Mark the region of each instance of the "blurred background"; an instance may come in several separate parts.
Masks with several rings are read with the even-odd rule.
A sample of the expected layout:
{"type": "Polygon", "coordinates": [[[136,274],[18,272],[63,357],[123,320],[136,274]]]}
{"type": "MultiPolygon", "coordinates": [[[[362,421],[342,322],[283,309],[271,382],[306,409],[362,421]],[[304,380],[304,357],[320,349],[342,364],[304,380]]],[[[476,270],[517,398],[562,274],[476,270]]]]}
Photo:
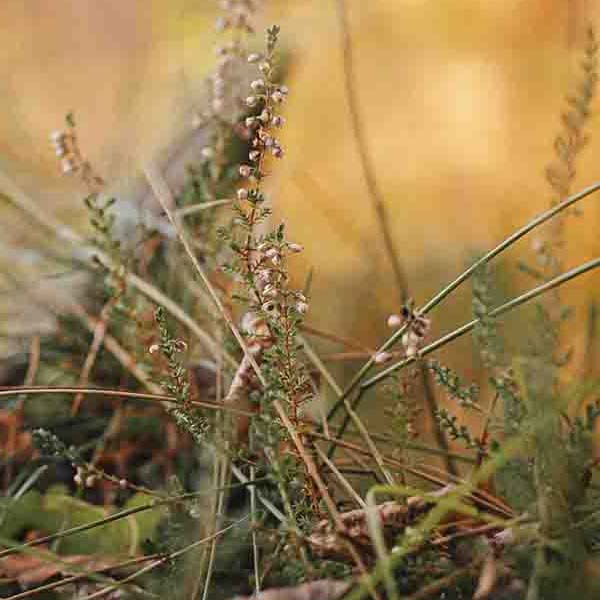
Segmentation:
{"type": "MultiPolygon", "coordinates": [[[[348,0],[348,28],[354,53],[357,102],[374,168],[411,295],[420,304],[461,270],[471,259],[549,205],[552,195],[542,173],[553,157],[552,141],[559,129],[564,97],[579,78],[578,65],[586,24],[600,22],[600,3],[590,0],[459,0],[348,0]]],[[[86,226],[80,184],[62,177],[47,137],[71,110],[76,114],[81,146],[123,202],[121,210],[153,202],[141,184],[140,165],[150,159],[166,160],[189,142],[195,114],[203,108],[204,80],[214,64],[216,3],[208,0],[105,0],[101,3],[84,0],[4,0],[0,5],[3,57],[0,61],[0,170],[3,182],[20,187],[45,213],[54,214],[79,229],[86,226]]],[[[310,323],[375,348],[386,336],[385,316],[400,309],[398,295],[360,163],[344,87],[342,37],[334,0],[265,1],[261,26],[278,22],[289,59],[287,121],[283,139],[287,158],[278,165],[268,183],[278,219],[286,220],[291,236],[306,248],[296,267],[299,283],[312,273],[310,323]]],[[[26,260],[35,269],[37,249],[47,243],[18,212],[3,205],[2,261],[26,260]]],[[[567,267],[598,254],[600,209],[594,197],[584,203],[584,214],[570,223],[567,267]]],[[[432,317],[436,333],[459,324],[471,314],[468,286],[432,317]]],[[[591,141],[578,164],[577,190],[598,178],[598,117],[591,118],[591,141]]],[[[515,291],[533,286],[530,279],[518,280],[514,261],[530,252],[527,238],[504,260],[506,288],[515,291]]],[[[567,298],[585,313],[596,283],[591,275],[568,285],[567,298]]],[[[27,306],[11,297],[10,326],[14,334],[15,314],[27,315],[27,306]]],[[[452,363],[457,352],[451,350],[444,359],[452,363]]]]}

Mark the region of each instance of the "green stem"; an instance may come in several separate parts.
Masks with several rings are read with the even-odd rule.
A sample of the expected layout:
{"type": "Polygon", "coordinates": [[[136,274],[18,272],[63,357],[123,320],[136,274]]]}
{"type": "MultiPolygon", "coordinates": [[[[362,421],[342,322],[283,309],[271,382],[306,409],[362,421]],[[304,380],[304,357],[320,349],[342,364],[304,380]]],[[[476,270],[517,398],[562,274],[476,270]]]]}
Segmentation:
{"type": "MultiPolygon", "coordinates": [[[[567,198],[548,210],[544,212],[516,231],[474,263],[465,271],[446,286],[417,311],[422,314],[426,314],[440,303],[482,266],[494,258],[530,232],[556,215],[600,189],[600,181],[567,198]]],[[[374,357],[379,353],[389,350],[402,336],[406,330],[406,325],[395,332],[363,366],[355,375],[344,392],[331,409],[328,415],[328,421],[336,414],[343,405],[344,401],[357,386],[374,364],[374,357]]]]}
{"type": "MultiPolygon", "coordinates": [[[[494,309],[487,314],[488,317],[497,317],[562,284],[600,266],[600,258],[596,258],[581,265],[517,297],[494,309]]],[[[406,358],[392,365],[361,384],[361,389],[365,390],[371,387],[401,368],[429,354],[469,332],[479,323],[481,319],[474,319],[442,337],[420,350],[417,355],[406,358]]],[[[340,428],[339,435],[343,434],[340,428]]]]}

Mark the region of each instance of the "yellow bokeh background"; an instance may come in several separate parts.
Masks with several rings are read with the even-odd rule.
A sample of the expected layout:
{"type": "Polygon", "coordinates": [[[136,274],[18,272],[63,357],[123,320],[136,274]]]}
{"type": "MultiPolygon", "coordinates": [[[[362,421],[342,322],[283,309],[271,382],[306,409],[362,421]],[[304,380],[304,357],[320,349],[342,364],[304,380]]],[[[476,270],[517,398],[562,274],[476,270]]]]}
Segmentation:
{"type": "MultiPolygon", "coordinates": [[[[347,0],[350,32],[355,58],[355,86],[368,146],[389,214],[396,246],[418,304],[461,271],[472,254],[486,249],[549,205],[551,195],[543,176],[544,167],[552,158],[552,140],[558,131],[565,95],[578,78],[578,60],[586,21],[599,24],[600,12],[596,2],[556,0],[451,1],[433,0],[347,0]]],[[[78,184],[61,179],[47,139],[70,109],[76,112],[82,146],[115,191],[127,199],[139,180],[139,164],[173,145],[189,130],[194,111],[202,107],[203,81],[212,68],[219,35],[214,31],[215,3],[198,0],[104,0],[100,3],[87,0],[4,0],[0,5],[3,52],[0,68],[2,114],[0,121],[0,168],[44,207],[76,225],[81,216],[78,184]]],[[[260,27],[275,21],[282,26],[282,43],[289,58],[287,124],[283,134],[287,159],[275,165],[268,186],[278,217],[286,221],[292,238],[306,247],[297,265],[298,282],[313,270],[310,322],[375,347],[386,336],[385,315],[398,309],[397,294],[359,162],[344,90],[340,28],[334,0],[267,1],[260,27]]],[[[570,221],[567,265],[572,266],[599,253],[599,199],[591,198],[584,205],[585,216],[570,221]]],[[[576,190],[598,178],[599,119],[595,113],[590,121],[591,141],[579,163],[576,190]]],[[[438,333],[469,316],[467,288],[433,315],[438,333]]],[[[597,276],[590,275],[568,286],[567,296],[583,311],[597,285],[597,276]]],[[[27,244],[27,224],[20,220],[5,232],[5,241],[27,244]]],[[[529,253],[527,240],[510,254],[510,260],[529,253]]],[[[534,284],[530,279],[514,281],[515,290],[534,284]]]]}

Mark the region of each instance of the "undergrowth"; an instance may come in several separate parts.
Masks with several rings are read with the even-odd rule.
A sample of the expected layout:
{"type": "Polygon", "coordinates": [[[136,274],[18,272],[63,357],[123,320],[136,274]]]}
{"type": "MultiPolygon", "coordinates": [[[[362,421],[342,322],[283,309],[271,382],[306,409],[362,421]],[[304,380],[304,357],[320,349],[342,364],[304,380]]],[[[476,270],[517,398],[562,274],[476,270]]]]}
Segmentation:
{"type": "MultiPolygon", "coordinates": [[[[198,120],[206,143],[180,194],[174,196],[157,166],[147,164],[146,177],[162,209],[162,226],[138,228],[135,240],[120,240],[116,225],[119,202],[106,195],[104,182],[80,150],[74,116],[51,138],[64,173],[82,179],[92,235],[86,239],[38,213],[19,196],[12,199],[32,220],[65,242],[64,258],[89,274],[87,299],[57,309],[57,333],[32,340],[25,386],[18,368],[0,394],[14,400],[4,415],[7,425],[3,470],[5,489],[0,516],[0,561],[2,597],[142,597],[214,599],[245,595],[268,599],[411,598],[544,600],[599,597],[600,491],[593,441],[600,412],[598,381],[572,376],[570,322],[577,318],[562,301],[560,286],[600,266],[599,258],[565,271],[565,229],[582,201],[600,188],[600,183],[574,194],[576,160],[585,147],[597,80],[598,46],[590,29],[582,64],[582,77],[561,116],[562,127],[554,142],[555,158],[545,172],[553,194],[549,208],[481,257],[420,308],[410,299],[387,322],[394,332],[342,389],[311,344],[319,335],[352,348],[351,342],[304,325],[310,299],[292,284],[290,268],[303,247],[274,219],[265,181],[286,153],[278,137],[288,92],[279,51],[279,27],[268,28],[264,48],[250,52],[255,1],[224,2],[223,41],[209,86],[207,107],[198,120]],[[514,266],[531,276],[531,288],[515,298],[499,300],[492,260],[531,232],[533,257],[514,266]],[[467,280],[471,280],[473,320],[436,339],[431,339],[431,312],[467,280]],[[471,333],[486,377],[478,385],[428,355],[471,333]],[[386,399],[390,427],[375,432],[356,412],[368,389],[370,401],[386,399]],[[523,343],[506,340],[501,316],[528,303],[532,314],[523,343]],[[437,445],[422,434],[425,407],[430,409],[437,445]],[[325,389],[336,397],[329,413],[321,404],[325,389]]],[[[371,181],[375,207],[384,231],[387,217],[371,181]]],[[[406,280],[398,276],[399,296],[406,297],[406,280]]],[[[357,140],[361,144],[360,121],[356,112],[357,140]]]]}

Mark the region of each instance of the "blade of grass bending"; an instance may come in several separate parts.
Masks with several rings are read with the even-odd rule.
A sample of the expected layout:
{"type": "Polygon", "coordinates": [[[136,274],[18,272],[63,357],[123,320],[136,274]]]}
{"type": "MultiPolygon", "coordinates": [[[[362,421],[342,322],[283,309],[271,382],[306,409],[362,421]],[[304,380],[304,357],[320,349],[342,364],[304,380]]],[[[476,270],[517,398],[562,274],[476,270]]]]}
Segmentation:
{"type": "MultiPolygon", "coordinates": [[[[509,236],[499,244],[476,261],[460,275],[447,285],[424,305],[418,309],[419,313],[426,314],[439,304],[475,272],[479,268],[500,254],[530,232],[558,214],[600,189],[600,181],[567,198],[550,209],[542,213],[509,236]]],[[[405,325],[395,332],[363,366],[355,375],[340,398],[329,412],[328,419],[332,418],[343,405],[343,401],[357,386],[374,364],[374,357],[379,353],[389,350],[402,336],[406,330],[405,325]]]]}
{"type": "MultiPolygon", "coordinates": [[[[74,387],[54,387],[36,386],[28,387],[21,386],[17,387],[5,388],[0,387],[0,397],[21,394],[76,394],[82,392],[89,395],[93,395],[114,396],[124,398],[129,398],[152,402],[166,403],[177,403],[176,398],[168,395],[139,392],[135,392],[98,388],[74,387]]],[[[254,413],[215,402],[207,401],[191,400],[191,405],[240,415],[250,417],[256,416],[256,413],[254,413]]]]}
{"type": "MultiPolygon", "coordinates": [[[[489,312],[488,317],[497,317],[515,308],[544,293],[594,269],[600,267],[600,258],[596,258],[581,265],[511,300],[489,312]]],[[[392,373],[412,363],[471,331],[481,320],[474,319],[421,349],[417,355],[407,358],[392,365],[361,384],[361,389],[368,389],[387,377],[392,373]]]]}

